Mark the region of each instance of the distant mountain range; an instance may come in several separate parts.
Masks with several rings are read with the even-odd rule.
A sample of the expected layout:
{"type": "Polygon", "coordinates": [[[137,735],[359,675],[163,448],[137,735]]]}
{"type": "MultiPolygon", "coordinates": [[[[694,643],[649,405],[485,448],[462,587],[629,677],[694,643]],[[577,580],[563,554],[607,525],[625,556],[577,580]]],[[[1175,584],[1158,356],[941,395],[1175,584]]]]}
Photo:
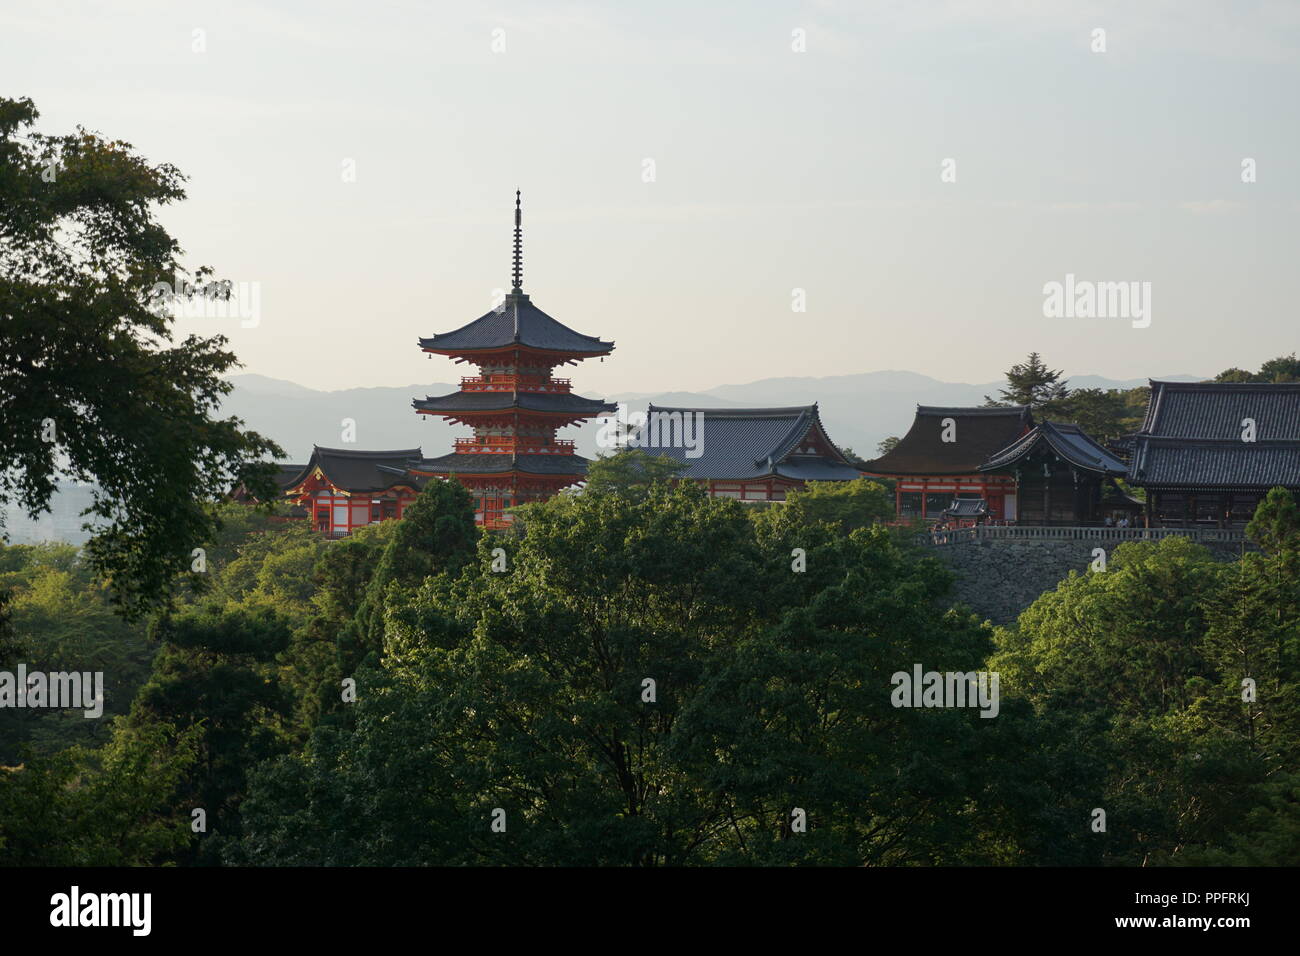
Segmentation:
{"type": "MultiPolygon", "coordinates": [[[[319,391],[282,380],[251,374],[231,376],[234,389],[224,404],[224,412],[242,418],[249,427],[281,444],[290,462],[305,463],[314,444],[330,447],[343,447],[343,420],[355,421],[355,447],[370,449],[422,448],[428,457],[451,451],[453,437],[464,437],[469,430],[412,411],[411,399],[455,391],[459,384],[441,383],[319,391]]],[[[874,457],[877,443],[887,436],[904,434],[912,420],[916,405],[978,405],[1004,385],[1000,382],[976,384],[950,383],[909,371],[881,371],[826,377],[772,378],[745,384],[723,385],[701,392],[624,393],[598,397],[644,411],[645,405],[714,407],[819,405],[823,420],[834,442],[866,458],[874,457]]],[[[1092,375],[1071,376],[1071,388],[1130,388],[1147,384],[1147,379],[1116,380],[1092,375]]],[[[596,453],[597,422],[561,431],[561,436],[576,439],[579,453],[592,458],[596,453]]],[[[1182,374],[1152,376],[1166,380],[1199,381],[1207,377],[1182,374]]]]}

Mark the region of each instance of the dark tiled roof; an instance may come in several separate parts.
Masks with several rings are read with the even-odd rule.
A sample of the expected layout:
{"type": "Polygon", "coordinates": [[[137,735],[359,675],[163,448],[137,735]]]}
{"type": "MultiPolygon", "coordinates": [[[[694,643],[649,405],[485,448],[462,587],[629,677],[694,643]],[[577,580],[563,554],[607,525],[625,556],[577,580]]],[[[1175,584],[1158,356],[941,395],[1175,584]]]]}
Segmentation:
{"type": "Polygon", "coordinates": [[[776,463],[775,474],[782,477],[804,481],[842,481],[855,480],[862,476],[856,467],[814,456],[789,456],[784,461],[776,463]]]}
{"type": "Polygon", "coordinates": [[[1256,421],[1258,441],[1280,440],[1300,441],[1300,383],[1277,384],[1153,382],[1147,413],[1140,434],[1164,437],[1207,439],[1240,440],[1243,419],[1250,418],[1256,421]]]}
{"type": "Polygon", "coordinates": [[[1275,486],[1300,487],[1300,444],[1293,442],[1242,442],[1239,438],[1227,440],[1197,440],[1142,437],[1138,442],[1130,468],[1132,483],[1145,486],[1214,486],[1224,488],[1270,488],[1275,486]]]}
{"type": "Polygon", "coordinates": [[[533,305],[527,294],[508,294],[499,311],[495,309],[459,329],[418,340],[422,349],[456,353],[489,350],[517,345],[545,351],[602,355],[610,352],[615,344],[573,331],[533,305]]]}
{"type": "Polygon", "coordinates": [[[1150,401],[1141,431],[1131,438],[1130,481],[1139,486],[1245,488],[1300,487],[1300,383],[1267,384],[1245,383],[1192,383],[1152,381],[1150,401]],[[1255,421],[1255,442],[1242,441],[1244,418],[1255,421]]]}
{"type": "Polygon", "coordinates": [[[774,408],[738,408],[716,409],[649,406],[648,414],[675,415],[703,415],[702,426],[697,434],[692,427],[691,434],[698,442],[699,456],[692,458],[662,423],[657,432],[649,427],[642,433],[651,444],[641,446],[649,454],[670,457],[684,464],[682,477],[700,480],[745,480],[775,475],[801,480],[852,480],[860,476],[836,448],[833,455],[801,454],[797,451],[813,430],[831,447],[835,447],[822,427],[816,404],[809,406],[774,408]]]}
{"type": "Polygon", "coordinates": [[[1076,424],[1064,423],[1042,422],[1021,438],[994,454],[981,467],[982,472],[1007,468],[1021,460],[1036,448],[1045,445],[1061,458],[1080,469],[1104,475],[1121,476],[1127,474],[1127,466],[1119,459],[1097,443],[1076,424]]]}
{"type": "Polygon", "coordinates": [[[305,465],[299,464],[278,464],[278,473],[272,478],[275,482],[282,490],[292,486],[296,481],[297,477],[303,472],[305,465]]]}
{"type": "Polygon", "coordinates": [[[539,475],[585,475],[588,463],[587,459],[577,455],[543,454],[538,455],[493,453],[480,454],[452,453],[440,457],[409,462],[408,467],[413,470],[434,474],[502,474],[514,471],[539,475]]]}
{"type": "Polygon", "coordinates": [[[283,485],[286,489],[301,483],[318,467],[326,478],[336,487],[351,492],[370,493],[384,491],[396,485],[411,484],[409,478],[405,477],[405,463],[422,456],[421,448],[379,451],[336,449],[315,446],[309,461],[294,478],[283,485]]]}
{"type": "Polygon", "coordinates": [[[423,400],[413,400],[412,405],[417,410],[438,413],[449,413],[519,409],[547,413],[580,416],[596,415],[615,411],[617,405],[568,393],[507,392],[503,391],[465,392],[461,391],[442,396],[430,396],[423,400]]]}
{"type": "Polygon", "coordinates": [[[918,406],[915,419],[907,434],[885,455],[864,463],[863,471],[883,475],[930,475],[973,474],[994,454],[1018,439],[1033,422],[1028,406],[996,407],[948,407],[918,406]],[[954,442],[942,442],[943,429],[942,420],[950,417],[955,421],[954,442]]]}

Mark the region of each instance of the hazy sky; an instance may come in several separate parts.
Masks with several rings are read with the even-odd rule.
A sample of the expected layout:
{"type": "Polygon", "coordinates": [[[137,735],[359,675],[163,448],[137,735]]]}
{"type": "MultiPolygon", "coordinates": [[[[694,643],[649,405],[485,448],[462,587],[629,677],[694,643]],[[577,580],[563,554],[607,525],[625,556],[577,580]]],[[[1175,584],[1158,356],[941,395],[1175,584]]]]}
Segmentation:
{"type": "Polygon", "coordinates": [[[260,287],[260,324],[184,320],[182,331],[227,331],[247,370],[324,389],[447,380],[467,370],[418,352],[416,337],[455,328],[482,314],[508,280],[514,188],[524,191],[526,289],[541,308],[579,331],[617,341],[612,357],[571,371],[584,393],[694,389],[781,375],[831,375],[904,367],[954,381],[990,381],[1031,348],[1066,371],[1122,378],[1248,366],[1300,347],[1294,303],[1300,248],[1300,2],[1195,2],[567,3],[279,2],[140,0],[111,3],[0,2],[0,94],[32,96],[48,133],[86,125],[187,173],[190,199],[164,214],[192,262],[260,287]],[[1044,318],[1044,285],[1072,273],[1080,280],[1151,282],[1150,327],[1122,319],[1044,318]],[[1244,158],[1255,160],[1257,182],[1242,183],[1244,158]],[[793,289],[804,289],[806,312],[792,311],[793,289]],[[955,160],[956,182],[940,181],[947,158],[955,160]],[[1105,30],[1105,52],[1093,52],[1095,28],[1105,30]],[[343,162],[355,161],[355,182],[344,182],[343,162]]]}

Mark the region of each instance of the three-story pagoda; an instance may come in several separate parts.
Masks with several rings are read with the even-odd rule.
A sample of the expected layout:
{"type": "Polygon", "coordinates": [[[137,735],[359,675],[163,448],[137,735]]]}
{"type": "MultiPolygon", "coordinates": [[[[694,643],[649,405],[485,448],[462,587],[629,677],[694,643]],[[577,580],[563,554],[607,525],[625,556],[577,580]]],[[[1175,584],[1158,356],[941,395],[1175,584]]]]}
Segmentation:
{"type": "Polygon", "coordinates": [[[615,405],[573,394],[570,379],[553,377],[555,368],[610,353],[615,344],[575,332],[536,307],[522,288],[521,198],[517,190],[511,292],[498,307],[457,330],[418,340],[421,350],[478,366],[479,374],[462,378],[459,392],[412,401],[418,413],[438,416],[473,428],[473,437],[457,439],[452,454],[411,462],[409,472],[418,477],[457,478],[477,496],[476,520],[491,529],[507,526],[506,508],[550,497],[563,488],[583,480],[589,461],[575,453],[575,442],[556,438],[557,429],[615,411],[615,405]]]}

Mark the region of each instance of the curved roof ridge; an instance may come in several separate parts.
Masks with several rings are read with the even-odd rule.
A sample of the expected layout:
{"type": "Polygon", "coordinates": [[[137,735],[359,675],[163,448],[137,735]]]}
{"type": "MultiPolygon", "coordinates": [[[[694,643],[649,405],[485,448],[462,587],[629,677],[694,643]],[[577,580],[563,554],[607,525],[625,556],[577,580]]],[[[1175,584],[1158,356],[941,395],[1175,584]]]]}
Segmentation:
{"type": "Polygon", "coordinates": [[[500,308],[493,308],[483,315],[454,330],[417,339],[421,348],[443,351],[485,351],[519,345],[544,351],[594,353],[603,354],[613,350],[614,344],[569,328],[532,303],[528,295],[523,293],[512,293],[506,296],[500,308]]]}
{"type": "Polygon", "coordinates": [[[650,403],[647,411],[672,412],[695,412],[722,417],[788,417],[800,414],[817,413],[817,403],[801,406],[755,407],[734,406],[728,407],[670,406],[659,406],[650,403]]]}
{"type": "Polygon", "coordinates": [[[1074,465],[1107,474],[1121,475],[1127,473],[1127,468],[1122,461],[1094,439],[1077,423],[1044,420],[1015,441],[990,455],[980,467],[981,472],[1005,467],[1027,455],[1040,442],[1046,442],[1055,454],[1074,465]]]}
{"type": "Polygon", "coordinates": [[[420,447],[401,449],[378,450],[356,449],[342,449],[313,445],[313,457],[318,453],[322,453],[337,456],[360,458],[395,457],[410,456],[412,452],[416,455],[422,454],[420,447]]]}
{"type": "Polygon", "coordinates": [[[944,413],[953,414],[990,416],[997,415],[1023,415],[1031,413],[1031,407],[1027,405],[1005,406],[932,406],[922,405],[917,403],[917,414],[923,414],[930,415],[944,413]]]}
{"type": "Polygon", "coordinates": [[[796,419],[787,435],[779,441],[763,459],[778,462],[784,459],[806,434],[817,420],[816,406],[814,405],[801,413],[796,419]]]}

